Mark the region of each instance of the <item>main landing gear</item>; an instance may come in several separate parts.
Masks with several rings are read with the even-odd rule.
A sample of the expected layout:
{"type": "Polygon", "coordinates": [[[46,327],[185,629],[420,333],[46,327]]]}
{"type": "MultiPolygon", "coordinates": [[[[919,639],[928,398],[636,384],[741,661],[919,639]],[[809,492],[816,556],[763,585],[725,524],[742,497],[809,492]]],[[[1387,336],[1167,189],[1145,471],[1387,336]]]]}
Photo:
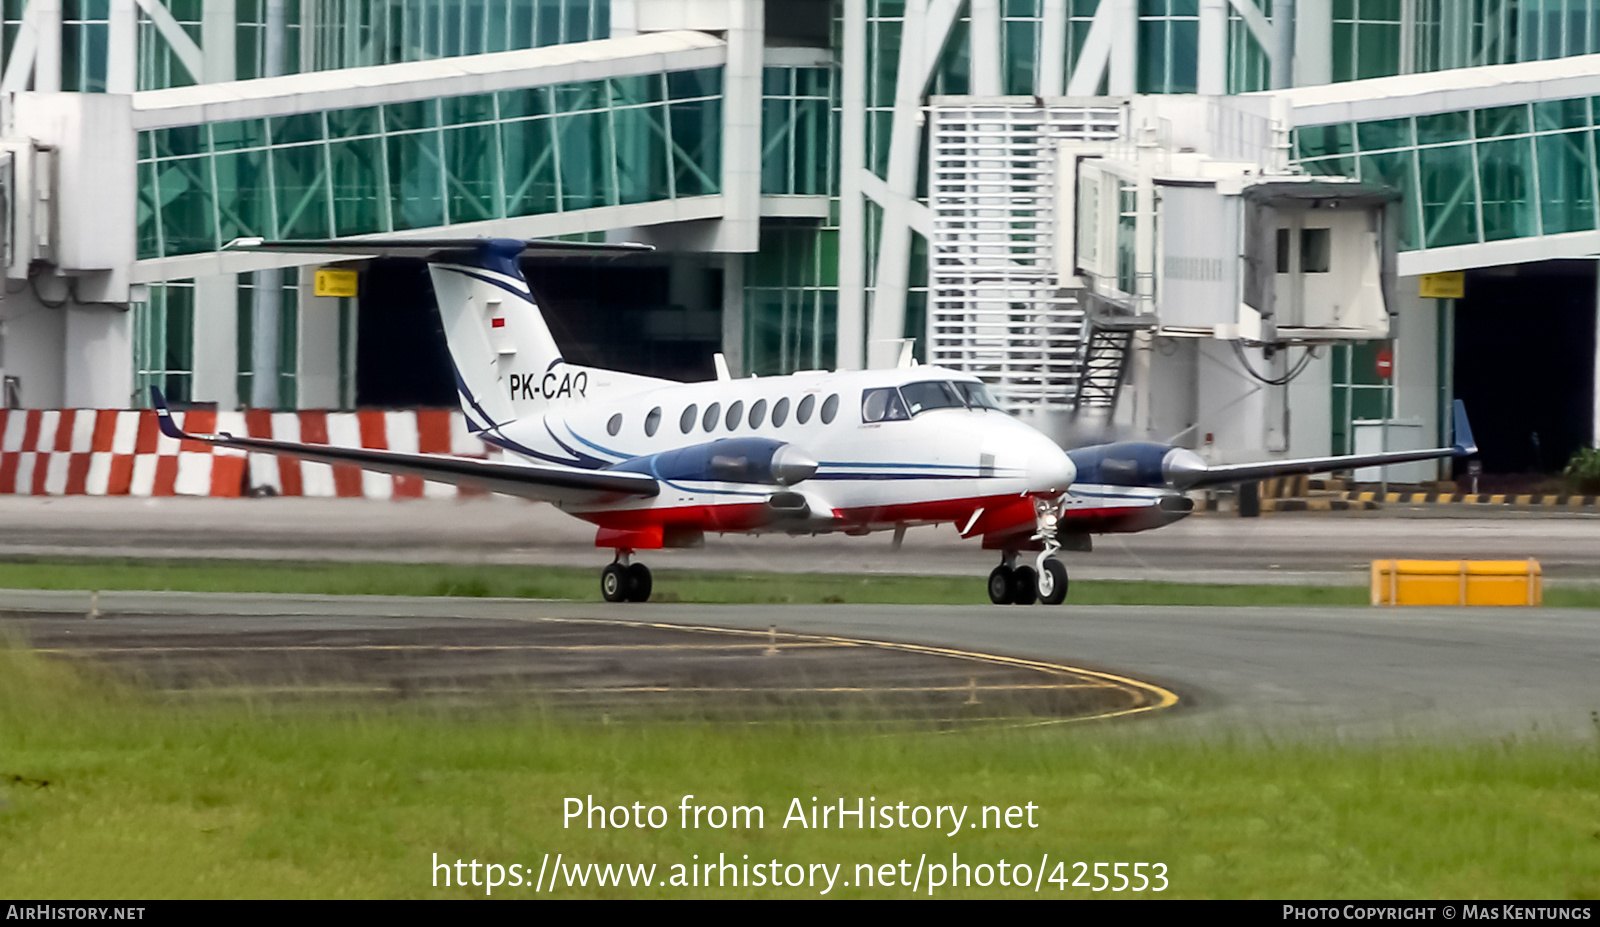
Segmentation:
{"type": "Polygon", "coordinates": [[[1036,601],[1049,605],[1061,604],[1066,599],[1069,583],[1066,567],[1054,556],[1060,549],[1055,500],[1035,497],[1036,532],[1029,540],[1042,543],[1043,548],[1036,558],[1034,566],[1018,565],[1019,550],[1003,550],[1001,564],[991,572],[988,582],[989,595],[993,604],[1032,604],[1036,601]]]}
{"type": "Polygon", "coordinates": [[[604,599],[609,602],[643,602],[649,599],[653,584],[651,572],[644,564],[630,562],[633,551],[623,549],[617,551],[617,559],[602,571],[601,588],[604,599]]]}

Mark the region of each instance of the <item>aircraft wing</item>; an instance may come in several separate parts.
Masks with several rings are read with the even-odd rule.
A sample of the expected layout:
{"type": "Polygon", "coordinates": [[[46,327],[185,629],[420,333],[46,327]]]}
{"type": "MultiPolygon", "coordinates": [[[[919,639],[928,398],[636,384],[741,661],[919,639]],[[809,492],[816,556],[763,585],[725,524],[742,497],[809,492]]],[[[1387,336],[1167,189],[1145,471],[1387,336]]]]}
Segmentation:
{"type": "Polygon", "coordinates": [[[1347,455],[1266,462],[1208,466],[1203,470],[1186,473],[1187,479],[1175,480],[1179,489],[1194,489],[1273,477],[1314,473],[1475,454],[1477,450],[1461,399],[1456,400],[1453,407],[1454,443],[1449,447],[1359,455],[1347,455]]]}
{"type": "Polygon", "coordinates": [[[171,438],[251,451],[290,456],[321,463],[347,465],[389,474],[413,476],[541,501],[581,503],[603,502],[632,497],[655,497],[660,490],[657,481],[647,474],[618,471],[595,471],[528,463],[509,463],[459,457],[299,443],[221,434],[193,435],[178,428],[159,389],[152,387],[151,392],[161,431],[171,438]]]}

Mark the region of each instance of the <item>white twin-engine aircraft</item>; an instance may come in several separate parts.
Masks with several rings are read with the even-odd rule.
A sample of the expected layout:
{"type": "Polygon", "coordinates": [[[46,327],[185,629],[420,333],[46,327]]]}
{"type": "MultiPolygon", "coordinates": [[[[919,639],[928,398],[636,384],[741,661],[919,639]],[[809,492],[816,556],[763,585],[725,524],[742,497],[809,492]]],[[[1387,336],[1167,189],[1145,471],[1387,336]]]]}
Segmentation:
{"type": "Polygon", "coordinates": [[[162,429],[171,437],[477,487],[550,503],[598,526],[595,544],[617,554],[601,575],[607,601],[647,601],[652,573],[632,557],[640,550],[700,546],[705,532],[819,534],[893,530],[897,541],[908,526],[948,523],[1002,556],[987,586],[995,604],[1061,603],[1069,582],[1057,551],[1088,549],[1088,533],[1139,531],[1175,522],[1190,512],[1189,488],[1273,476],[1465,454],[1476,451],[1458,404],[1453,448],[1210,467],[1188,449],[1137,441],[1064,451],[1049,438],[1000,410],[982,382],[970,374],[928,366],[731,379],[719,355],[717,380],[688,384],[565,363],[518,266],[519,257],[612,257],[652,250],[645,246],[491,239],[268,241],[247,238],[227,245],[230,250],[289,252],[339,256],[409,256],[428,260],[466,422],[481,439],[508,452],[504,461],[302,444],[221,434],[192,436],[178,429],[158,391],[152,390],[162,429]]]}

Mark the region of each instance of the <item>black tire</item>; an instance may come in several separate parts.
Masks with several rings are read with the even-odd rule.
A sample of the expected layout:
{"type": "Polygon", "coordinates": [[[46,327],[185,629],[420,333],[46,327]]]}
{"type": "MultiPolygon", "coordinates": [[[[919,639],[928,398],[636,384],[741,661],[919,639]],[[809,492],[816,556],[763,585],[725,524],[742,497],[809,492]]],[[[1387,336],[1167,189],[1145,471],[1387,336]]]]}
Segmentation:
{"type": "Polygon", "coordinates": [[[1053,587],[1049,595],[1041,595],[1040,600],[1044,605],[1059,605],[1064,601],[1067,595],[1069,583],[1067,570],[1061,562],[1053,557],[1044,561],[1044,567],[1050,575],[1053,582],[1053,587]]]}
{"type": "Polygon", "coordinates": [[[627,568],[628,592],[628,601],[645,602],[650,598],[653,586],[652,574],[648,567],[641,563],[634,563],[627,568]]]}
{"type": "Polygon", "coordinates": [[[988,591],[992,603],[998,605],[1010,604],[1012,600],[1013,580],[1012,569],[1002,565],[995,568],[991,573],[988,580],[988,591]]]}
{"type": "Polygon", "coordinates": [[[627,569],[618,563],[611,563],[603,570],[601,585],[603,598],[609,602],[621,602],[627,600],[630,584],[628,580],[627,569]]]}
{"type": "Polygon", "coordinates": [[[1032,567],[1020,566],[1014,572],[1013,577],[1012,600],[1013,604],[1026,605],[1033,605],[1037,599],[1037,573],[1032,567]]]}

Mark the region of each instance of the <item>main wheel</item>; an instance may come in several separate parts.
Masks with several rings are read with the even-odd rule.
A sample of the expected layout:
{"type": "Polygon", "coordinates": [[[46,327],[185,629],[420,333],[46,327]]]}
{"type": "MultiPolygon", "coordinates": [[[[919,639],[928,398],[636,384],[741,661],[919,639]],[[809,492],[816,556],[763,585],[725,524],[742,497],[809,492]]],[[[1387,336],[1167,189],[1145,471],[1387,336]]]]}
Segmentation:
{"type": "Polygon", "coordinates": [[[991,573],[988,580],[988,591],[992,603],[998,605],[1010,604],[1012,600],[1013,578],[1013,571],[1009,568],[1002,564],[994,569],[991,573]]]}
{"type": "Polygon", "coordinates": [[[605,567],[602,573],[601,586],[604,599],[609,602],[620,602],[628,600],[629,586],[627,568],[615,562],[605,567]]]}
{"type": "Polygon", "coordinates": [[[653,583],[651,571],[642,563],[633,563],[627,569],[628,601],[647,602],[652,592],[653,583]]]}
{"type": "Polygon", "coordinates": [[[1032,567],[1022,566],[1015,569],[1013,576],[1012,603],[1022,605],[1031,605],[1035,603],[1038,593],[1037,587],[1038,577],[1036,572],[1032,567]]]}
{"type": "MultiPolygon", "coordinates": [[[[1040,601],[1048,605],[1057,605],[1062,603],[1067,595],[1069,583],[1067,570],[1061,562],[1053,557],[1044,561],[1044,567],[1049,576],[1050,591],[1046,593],[1041,592],[1040,601]]],[[[1040,580],[1041,588],[1045,583],[1045,577],[1041,575],[1040,580]]]]}

